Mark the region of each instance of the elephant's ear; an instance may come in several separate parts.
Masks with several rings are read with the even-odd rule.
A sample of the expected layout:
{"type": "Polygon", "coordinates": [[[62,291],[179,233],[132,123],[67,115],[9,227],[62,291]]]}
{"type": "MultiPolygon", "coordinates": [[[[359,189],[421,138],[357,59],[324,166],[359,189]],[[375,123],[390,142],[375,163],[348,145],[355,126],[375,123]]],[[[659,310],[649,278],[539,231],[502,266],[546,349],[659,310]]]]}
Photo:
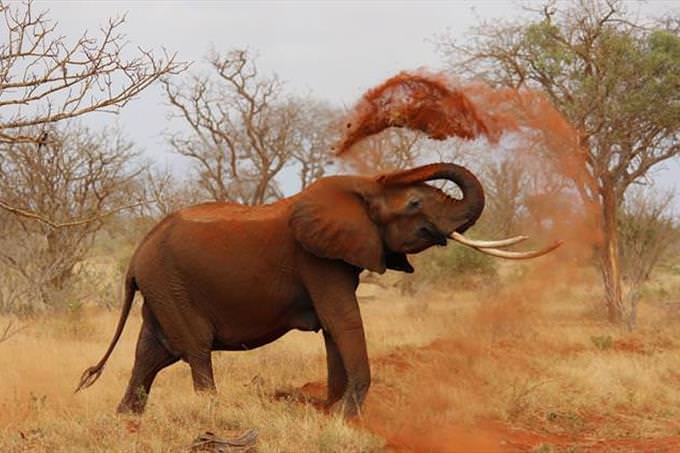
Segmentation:
{"type": "Polygon", "coordinates": [[[304,197],[295,202],[290,220],[290,225],[296,238],[306,250],[319,257],[342,260],[353,265],[383,274],[386,269],[382,241],[377,225],[370,219],[364,200],[357,194],[336,189],[315,190],[314,197],[304,197]]]}

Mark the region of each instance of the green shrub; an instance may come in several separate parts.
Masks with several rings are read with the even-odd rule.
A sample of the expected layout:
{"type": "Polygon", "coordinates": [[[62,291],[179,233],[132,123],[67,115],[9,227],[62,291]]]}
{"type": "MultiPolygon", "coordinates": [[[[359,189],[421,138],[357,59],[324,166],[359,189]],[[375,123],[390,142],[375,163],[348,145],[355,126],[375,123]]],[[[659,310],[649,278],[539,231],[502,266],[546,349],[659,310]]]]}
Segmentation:
{"type": "Polygon", "coordinates": [[[418,261],[428,272],[435,272],[435,278],[449,278],[453,276],[463,276],[468,274],[486,276],[495,276],[497,271],[497,261],[491,257],[471,248],[467,247],[453,245],[445,248],[433,248],[426,255],[419,257],[418,261]]]}
{"type": "Polygon", "coordinates": [[[423,288],[432,285],[452,285],[468,287],[477,287],[481,282],[497,276],[497,262],[494,258],[467,247],[452,244],[446,247],[434,247],[418,255],[409,257],[415,269],[415,273],[408,275],[401,280],[400,286],[403,292],[414,293],[423,288]]]}
{"type": "Polygon", "coordinates": [[[602,351],[611,349],[613,345],[613,338],[608,335],[606,336],[591,336],[591,341],[597,349],[602,350],[602,351]]]}

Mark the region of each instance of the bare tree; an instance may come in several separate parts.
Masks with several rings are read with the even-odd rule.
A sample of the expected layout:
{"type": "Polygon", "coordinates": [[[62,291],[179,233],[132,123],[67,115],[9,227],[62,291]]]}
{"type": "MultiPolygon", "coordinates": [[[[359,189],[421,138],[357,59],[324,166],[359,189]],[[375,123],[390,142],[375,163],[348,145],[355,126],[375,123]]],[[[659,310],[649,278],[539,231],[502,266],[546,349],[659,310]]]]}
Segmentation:
{"type": "Polygon", "coordinates": [[[619,230],[621,234],[621,252],[622,270],[625,280],[632,286],[637,286],[649,280],[651,273],[659,263],[673,251],[672,246],[679,238],[676,222],[670,211],[675,197],[673,192],[659,193],[646,189],[637,188],[628,192],[619,215],[619,230]]]}
{"type": "Polygon", "coordinates": [[[155,221],[172,213],[186,206],[200,202],[200,196],[197,190],[190,184],[188,184],[175,174],[168,168],[163,169],[151,168],[146,171],[141,189],[143,199],[150,202],[142,207],[143,215],[150,218],[155,221]]]}
{"type": "Polygon", "coordinates": [[[680,36],[673,20],[651,26],[642,26],[625,11],[623,2],[616,0],[575,0],[567,4],[546,3],[542,9],[534,11],[536,17],[522,23],[497,23],[483,25],[471,31],[468,44],[459,45],[449,38],[442,39],[442,50],[453,62],[452,67],[467,74],[481,74],[492,83],[519,89],[540,89],[578,131],[577,146],[571,152],[584,152],[589,178],[575,181],[586,204],[595,207],[603,240],[596,247],[605,290],[605,300],[610,320],[620,321],[624,313],[619,256],[620,241],[616,215],[630,184],[641,181],[655,165],[680,154],[680,93],[677,76],[680,71],[680,36]]]}
{"type": "Polygon", "coordinates": [[[515,233],[527,195],[527,174],[522,164],[512,159],[507,159],[500,161],[494,161],[488,164],[483,171],[483,178],[487,201],[484,222],[495,235],[507,237],[515,233]]]}
{"type": "Polygon", "coordinates": [[[412,167],[427,154],[424,145],[427,141],[419,132],[407,129],[390,128],[376,135],[370,136],[354,146],[351,154],[347,156],[347,162],[353,167],[364,173],[379,173],[412,167]]]}
{"type": "Polygon", "coordinates": [[[675,256],[673,245],[677,244],[680,237],[676,220],[671,213],[671,209],[674,198],[674,192],[658,193],[654,192],[648,188],[644,189],[637,187],[627,193],[618,217],[618,222],[621,240],[621,247],[620,251],[623,277],[629,289],[625,296],[627,313],[625,319],[629,329],[633,329],[637,323],[638,305],[641,294],[640,290],[649,279],[654,269],[666,258],[675,256]]]}
{"type": "Polygon", "coordinates": [[[337,142],[340,128],[338,126],[341,120],[340,111],[327,104],[309,99],[297,99],[300,109],[300,114],[297,119],[296,132],[297,136],[296,145],[291,152],[293,163],[298,168],[299,188],[303,189],[320,177],[324,176],[329,166],[332,162],[332,144],[337,142]]]}
{"type": "Polygon", "coordinates": [[[156,57],[152,52],[139,48],[138,55],[131,58],[126,57],[126,37],[120,31],[126,17],[113,18],[100,28],[100,37],[91,36],[86,32],[72,42],[58,32],[56,23],[48,19],[46,11],[36,12],[31,1],[22,3],[6,4],[0,1],[0,16],[4,19],[0,25],[2,38],[0,51],[0,143],[32,142],[40,144],[43,131],[40,126],[80,116],[95,111],[117,111],[161,76],[181,72],[186,65],[164,51],[162,57],[156,57]]]}
{"type": "Polygon", "coordinates": [[[96,134],[79,125],[72,125],[67,129],[50,128],[50,142],[39,149],[31,142],[21,142],[7,145],[0,157],[0,198],[24,212],[41,212],[48,221],[23,215],[17,216],[7,212],[0,217],[0,264],[22,282],[22,288],[39,302],[35,306],[50,306],[56,304],[54,295],[65,289],[93,244],[95,235],[102,227],[107,217],[144,204],[144,200],[130,200],[133,182],[143,170],[130,162],[135,156],[130,144],[118,134],[106,131],[96,134]]]}
{"type": "Polygon", "coordinates": [[[320,105],[311,106],[304,101],[285,95],[281,81],[275,76],[264,76],[260,74],[252,56],[246,50],[233,50],[223,56],[213,52],[208,61],[218,77],[193,76],[189,82],[181,85],[167,81],[164,83],[167,96],[176,113],[190,128],[189,134],[175,134],[170,137],[170,143],[178,153],[192,159],[197,165],[197,182],[210,198],[217,200],[226,200],[248,204],[259,204],[283,197],[276,178],[285,167],[295,161],[302,163],[301,182],[304,186],[313,177],[319,176],[322,172],[319,162],[323,162],[324,149],[330,149],[330,142],[325,133],[328,128],[320,105]]]}
{"type": "MultiPolygon", "coordinates": [[[[188,66],[163,50],[161,58],[149,51],[139,48],[135,51],[128,50],[126,36],[120,32],[126,17],[113,18],[100,28],[97,37],[85,32],[73,41],[59,33],[56,23],[50,20],[46,11],[36,11],[32,1],[10,3],[0,2],[0,36],[4,37],[0,43],[0,154],[5,153],[8,146],[23,143],[38,145],[49,145],[53,137],[50,133],[52,124],[95,112],[115,113],[162,76],[179,73],[188,66]]],[[[67,227],[92,223],[92,219],[73,219],[66,223],[56,221],[43,212],[30,210],[11,203],[6,199],[0,197],[0,209],[15,215],[45,223],[54,228],[67,227]]]]}

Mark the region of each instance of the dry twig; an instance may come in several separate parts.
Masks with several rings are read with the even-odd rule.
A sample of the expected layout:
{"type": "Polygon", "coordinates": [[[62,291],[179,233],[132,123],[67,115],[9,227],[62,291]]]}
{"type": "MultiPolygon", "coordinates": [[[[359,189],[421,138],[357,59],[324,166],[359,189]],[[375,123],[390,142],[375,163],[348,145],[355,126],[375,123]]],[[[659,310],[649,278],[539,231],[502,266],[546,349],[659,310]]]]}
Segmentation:
{"type": "Polygon", "coordinates": [[[236,438],[230,439],[221,438],[211,432],[206,432],[198,436],[193,442],[189,448],[190,451],[195,452],[234,453],[241,453],[254,452],[258,434],[257,430],[251,429],[240,436],[236,438]]]}
{"type": "Polygon", "coordinates": [[[14,326],[14,321],[10,320],[0,335],[0,344],[8,340],[15,335],[26,328],[26,326],[14,326]]]}

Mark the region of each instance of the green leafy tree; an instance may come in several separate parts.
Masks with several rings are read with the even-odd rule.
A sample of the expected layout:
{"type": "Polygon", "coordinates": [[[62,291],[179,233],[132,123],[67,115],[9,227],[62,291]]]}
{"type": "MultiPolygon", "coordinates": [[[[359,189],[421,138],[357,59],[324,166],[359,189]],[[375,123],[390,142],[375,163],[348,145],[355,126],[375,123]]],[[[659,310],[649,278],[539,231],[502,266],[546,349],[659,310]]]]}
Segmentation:
{"type": "Polygon", "coordinates": [[[534,14],[521,23],[496,23],[482,25],[472,30],[465,44],[460,45],[449,37],[441,39],[441,50],[458,73],[479,75],[492,84],[524,90],[541,90],[577,130],[579,147],[586,153],[586,166],[590,177],[580,191],[586,202],[598,210],[597,220],[602,233],[602,241],[595,247],[605,289],[605,299],[610,321],[621,321],[627,314],[623,296],[617,218],[626,190],[634,184],[643,181],[655,166],[680,154],[680,20],[671,18],[644,25],[625,9],[623,1],[575,0],[565,4],[548,3],[541,10],[529,10],[534,14]]]}

